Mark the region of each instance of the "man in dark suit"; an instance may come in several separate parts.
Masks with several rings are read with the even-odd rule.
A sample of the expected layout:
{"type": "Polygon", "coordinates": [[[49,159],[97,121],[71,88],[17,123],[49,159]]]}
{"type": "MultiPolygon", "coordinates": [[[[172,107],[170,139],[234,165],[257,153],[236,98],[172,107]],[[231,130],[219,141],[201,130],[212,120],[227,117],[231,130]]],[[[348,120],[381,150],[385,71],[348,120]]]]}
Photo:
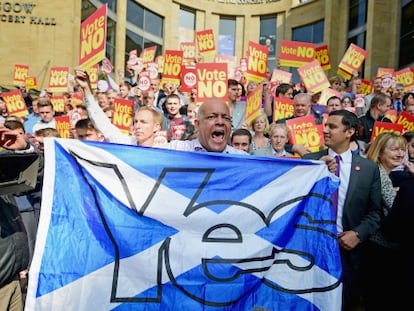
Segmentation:
{"type": "Polygon", "coordinates": [[[358,121],[356,115],[346,110],[337,110],[330,113],[324,128],[325,145],[329,148],[318,152],[305,154],[302,158],[324,160],[330,167],[335,160],[335,156],[339,155],[340,183],[337,205],[337,219],[338,241],[341,253],[343,290],[343,303],[342,310],[352,310],[360,303],[362,279],[361,268],[364,244],[372,234],[376,232],[380,225],[381,185],[378,165],[352,152],[350,148],[350,143],[355,137],[358,121]]]}
{"type": "Polygon", "coordinates": [[[358,139],[363,141],[366,143],[370,142],[375,122],[383,122],[392,123],[392,121],[385,116],[386,112],[390,109],[392,109],[392,100],[390,96],[386,94],[380,93],[382,94],[376,94],[371,100],[370,105],[370,109],[363,115],[359,118],[358,130],[356,134],[358,139]]]}

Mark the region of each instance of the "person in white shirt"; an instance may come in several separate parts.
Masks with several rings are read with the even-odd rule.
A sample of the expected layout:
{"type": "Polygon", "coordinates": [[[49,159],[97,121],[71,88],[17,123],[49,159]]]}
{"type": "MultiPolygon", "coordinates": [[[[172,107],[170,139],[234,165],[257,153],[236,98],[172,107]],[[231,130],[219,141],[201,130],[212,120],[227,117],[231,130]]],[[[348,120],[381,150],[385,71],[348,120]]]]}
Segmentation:
{"type": "MultiPolygon", "coordinates": [[[[197,117],[194,124],[198,134],[196,139],[190,140],[174,140],[158,147],[162,148],[187,151],[196,151],[215,152],[237,154],[249,154],[241,150],[236,149],[228,145],[227,143],[231,134],[232,123],[229,108],[224,100],[217,98],[210,98],[199,107],[197,117]]],[[[144,146],[154,146],[155,134],[162,129],[162,117],[155,109],[144,107],[137,111],[134,118],[133,137],[124,134],[112,124],[99,106],[91,91],[88,75],[85,71],[79,69],[75,69],[75,75],[77,83],[84,89],[85,99],[85,104],[88,110],[89,117],[94,123],[97,129],[103,134],[107,141],[128,144],[136,144],[144,146]],[[160,121],[156,116],[161,116],[160,121]]]]}
{"type": "Polygon", "coordinates": [[[38,101],[38,113],[41,117],[41,119],[36,122],[33,127],[32,132],[33,133],[40,129],[49,128],[56,128],[56,125],[54,115],[54,109],[53,105],[50,100],[46,98],[43,98],[38,101]]]}
{"type": "Polygon", "coordinates": [[[131,136],[124,134],[113,124],[99,105],[92,92],[90,87],[89,78],[84,70],[76,69],[75,72],[76,81],[83,90],[85,97],[85,104],[88,111],[89,117],[93,122],[97,130],[105,137],[106,141],[111,142],[144,146],[150,147],[154,146],[155,134],[162,129],[163,116],[157,111],[149,107],[141,107],[135,114],[133,127],[131,136]]]}
{"type": "Polygon", "coordinates": [[[241,150],[234,148],[228,144],[229,138],[231,134],[232,124],[229,108],[224,100],[217,98],[210,98],[199,107],[197,117],[195,124],[196,130],[198,134],[196,139],[192,140],[174,140],[165,145],[161,146],[161,148],[190,151],[197,151],[214,152],[234,154],[249,154],[241,150]]]}

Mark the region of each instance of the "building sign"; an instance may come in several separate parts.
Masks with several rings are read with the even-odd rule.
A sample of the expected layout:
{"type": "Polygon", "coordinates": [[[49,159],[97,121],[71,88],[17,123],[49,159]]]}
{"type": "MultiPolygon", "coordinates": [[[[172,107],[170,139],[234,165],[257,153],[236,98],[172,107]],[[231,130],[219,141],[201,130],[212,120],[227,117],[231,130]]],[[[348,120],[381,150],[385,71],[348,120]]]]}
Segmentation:
{"type": "Polygon", "coordinates": [[[0,22],[3,23],[28,24],[35,25],[56,26],[56,21],[54,17],[50,17],[40,16],[34,15],[36,4],[31,3],[15,2],[11,2],[8,1],[4,2],[0,2],[0,22]]]}

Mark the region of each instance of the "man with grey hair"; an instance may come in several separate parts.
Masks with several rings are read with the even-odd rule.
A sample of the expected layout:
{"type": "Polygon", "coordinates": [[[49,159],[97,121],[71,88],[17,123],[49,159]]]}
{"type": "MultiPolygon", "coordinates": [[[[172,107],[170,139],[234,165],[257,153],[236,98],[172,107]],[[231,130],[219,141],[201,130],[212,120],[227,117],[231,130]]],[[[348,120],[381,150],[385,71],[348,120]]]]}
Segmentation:
{"type": "MultiPolygon", "coordinates": [[[[319,115],[312,114],[312,96],[308,93],[299,93],[294,96],[293,100],[293,104],[294,108],[293,115],[290,117],[278,120],[276,123],[286,123],[286,121],[294,118],[303,117],[310,115],[314,115],[316,124],[321,124],[322,120],[319,115]]],[[[305,154],[311,152],[302,144],[286,144],[286,151],[290,153],[297,153],[302,156],[305,154]]]]}

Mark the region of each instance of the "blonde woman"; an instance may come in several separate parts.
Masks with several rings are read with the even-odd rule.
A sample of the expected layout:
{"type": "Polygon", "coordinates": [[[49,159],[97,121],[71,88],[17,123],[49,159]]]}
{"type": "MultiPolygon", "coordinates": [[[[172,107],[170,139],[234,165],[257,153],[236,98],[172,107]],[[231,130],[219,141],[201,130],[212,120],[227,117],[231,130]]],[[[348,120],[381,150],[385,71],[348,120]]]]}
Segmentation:
{"type": "MultiPolygon", "coordinates": [[[[365,257],[366,263],[364,269],[366,278],[364,282],[365,294],[364,300],[366,304],[365,310],[386,310],[391,309],[395,301],[399,299],[399,291],[390,288],[390,284],[397,284],[398,278],[397,268],[399,264],[398,259],[399,245],[396,243],[386,238],[382,231],[382,226],[367,242],[365,257]]],[[[382,205],[383,217],[386,217],[393,207],[394,200],[397,194],[389,175],[393,169],[401,165],[405,158],[407,140],[402,136],[398,134],[390,132],[385,132],[377,136],[374,141],[369,147],[366,155],[368,159],[378,164],[380,172],[381,182],[382,205]]]]}
{"type": "Polygon", "coordinates": [[[256,155],[268,155],[269,150],[270,146],[270,141],[268,137],[269,128],[269,124],[268,119],[265,113],[261,112],[259,116],[252,120],[250,128],[253,137],[251,147],[251,154],[256,155]]]}

